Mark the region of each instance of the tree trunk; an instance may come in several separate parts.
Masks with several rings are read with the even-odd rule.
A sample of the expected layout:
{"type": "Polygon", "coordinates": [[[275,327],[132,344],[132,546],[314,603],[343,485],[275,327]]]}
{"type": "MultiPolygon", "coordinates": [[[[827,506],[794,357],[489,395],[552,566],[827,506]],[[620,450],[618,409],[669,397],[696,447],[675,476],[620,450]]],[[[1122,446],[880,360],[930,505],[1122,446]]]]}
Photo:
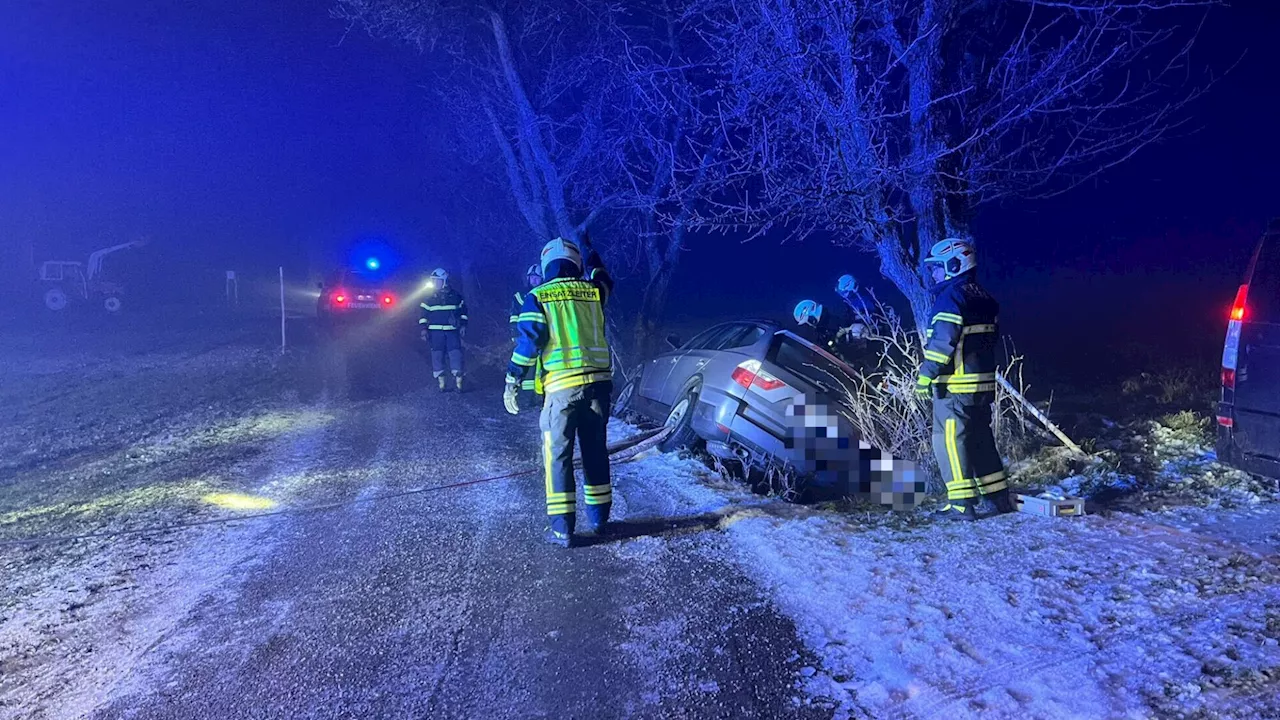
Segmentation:
{"type": "Polygon", "coordinates": [[[910,246],[910,241],[895,235],[882,238],[876,245],[876,252],[880,259],[880,272],[886,279],[890,280],[909,302],[916,325],[921,332],[928,327],[930,319],[929,313],[932,308],[932,294],[905,249],[910,246]]]}

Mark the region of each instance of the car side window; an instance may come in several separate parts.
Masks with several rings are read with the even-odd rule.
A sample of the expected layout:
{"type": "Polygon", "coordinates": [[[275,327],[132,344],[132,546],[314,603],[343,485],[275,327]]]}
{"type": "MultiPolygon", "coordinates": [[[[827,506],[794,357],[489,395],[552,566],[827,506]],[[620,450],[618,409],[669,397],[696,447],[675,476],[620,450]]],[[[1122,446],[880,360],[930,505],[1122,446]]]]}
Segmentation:
{"type": "Polygon", "coordinates": [[[1246,322],[1252,321],[1270,323],[1280,323],[1280,235],[1272,235],[1264,239],[1254,272],[1249,282],[1246,322]]]}
{"type": "Polygon", "coordinates": [[[709,347],[713,347],[718,337],[725,332],[728,326],[715,326],[699,334],[684,344],[680,349],[682,351],[688,351],[704,349],[709,347]]]}
{"type": "Polygon", "coordinates": [[[755,324],[739,324],[731,326],[732,331],[719,339],[714,349],[721,350],[727,350],[749,346],[755,344],[765,333],[764,329],[755,324]]]}

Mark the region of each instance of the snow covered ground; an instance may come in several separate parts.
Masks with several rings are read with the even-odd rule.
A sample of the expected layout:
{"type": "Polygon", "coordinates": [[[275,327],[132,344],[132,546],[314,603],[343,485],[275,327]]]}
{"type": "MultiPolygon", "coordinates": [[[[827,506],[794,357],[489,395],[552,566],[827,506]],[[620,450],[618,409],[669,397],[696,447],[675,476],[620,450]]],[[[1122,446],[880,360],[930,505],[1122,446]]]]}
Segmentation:
{"type": "Polygon", "coordinates": [[[1280,566],[1275,557],[1280,505],[1268,504],[1235,510],[1184,508],[1161,513],[1052,519],[1016,514],[965,525],[926,522],[920,517],[874,513],[860,516],[764,501],[723,485],[696,462],[653,454],[619,470],[621,482],[663,483],[683,505],[672,512],[717,512],[741,569],[768,590],[821,663],[803,672],[809,696],[835,705],[837,717],[1010,718],[1279,717],[1280,713],[1280,566]]]}

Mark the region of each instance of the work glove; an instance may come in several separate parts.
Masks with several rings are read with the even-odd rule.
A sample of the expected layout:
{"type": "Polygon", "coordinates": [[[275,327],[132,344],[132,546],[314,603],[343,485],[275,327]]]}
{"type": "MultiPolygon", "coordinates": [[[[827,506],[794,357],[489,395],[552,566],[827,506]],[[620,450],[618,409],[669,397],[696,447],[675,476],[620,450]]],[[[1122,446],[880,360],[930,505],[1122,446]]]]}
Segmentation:
{"type": "Polygon", "coordinates": [[[519,389],[519,385],[508,381],[505,387],[503,395],[503,400],[506,411],[512,415],[519,415],[518,395],[519,389]]]}
{"type": "Polygon", "coordinates": [[[915,390],[917,397],[923,400],[928,401],[932,400],[932,380],[922,377],[919,379],[926,382],[918,382],[915,388],[915,390]]]}

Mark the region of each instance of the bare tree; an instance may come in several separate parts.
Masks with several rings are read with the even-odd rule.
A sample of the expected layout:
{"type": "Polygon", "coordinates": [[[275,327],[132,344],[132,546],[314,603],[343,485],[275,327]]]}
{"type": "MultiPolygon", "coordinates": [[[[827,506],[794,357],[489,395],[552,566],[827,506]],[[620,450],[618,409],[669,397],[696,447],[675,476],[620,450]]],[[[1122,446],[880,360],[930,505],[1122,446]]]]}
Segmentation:
{"type": "Polygon", "coordinates": [[[1038,197],[1069,190],[1167,136],[1185,121],[1184,109],[1206,86],[1190,75],[1189,53],[1210,0],[705,0],[704,9],[717,26],[711,40],[730,77],[722,105],[722,119],[733,143],[716,169],[718,190],[699,207],[695,222],[702,227],[759,234],[782,227],[801,235],[818,230],[836,233],[839,242],[877,253],[881,271],[909,300],[918,323],[923,323],[930,303],[920,261],[933,243],[947,236],[965,237],[976,206],[1011,195],[1038,197]]]}
{"type": "Polygon", "coordinates": [[[624,135],[615,127],[631,120],[610,116],[609,107],[617,86],[610,77],[586,68],[586,60],[604,53],[596,46],[604,39],[601,32],[615,8],[607,4],[566,6],[549,0],[512,3],[465,0],[339,0],[334,14],[354,25],[363,26],[376,36],[399,40],[449,60],[450,74],[439,83],[440,96],[451,113],[464,117],[469,128],[482,129],[508,183],[511,195],[529,232],[530,246],[556,236],[575,238],[601,213],[621,203],[623,173],[612,146],[624,135]]]}

